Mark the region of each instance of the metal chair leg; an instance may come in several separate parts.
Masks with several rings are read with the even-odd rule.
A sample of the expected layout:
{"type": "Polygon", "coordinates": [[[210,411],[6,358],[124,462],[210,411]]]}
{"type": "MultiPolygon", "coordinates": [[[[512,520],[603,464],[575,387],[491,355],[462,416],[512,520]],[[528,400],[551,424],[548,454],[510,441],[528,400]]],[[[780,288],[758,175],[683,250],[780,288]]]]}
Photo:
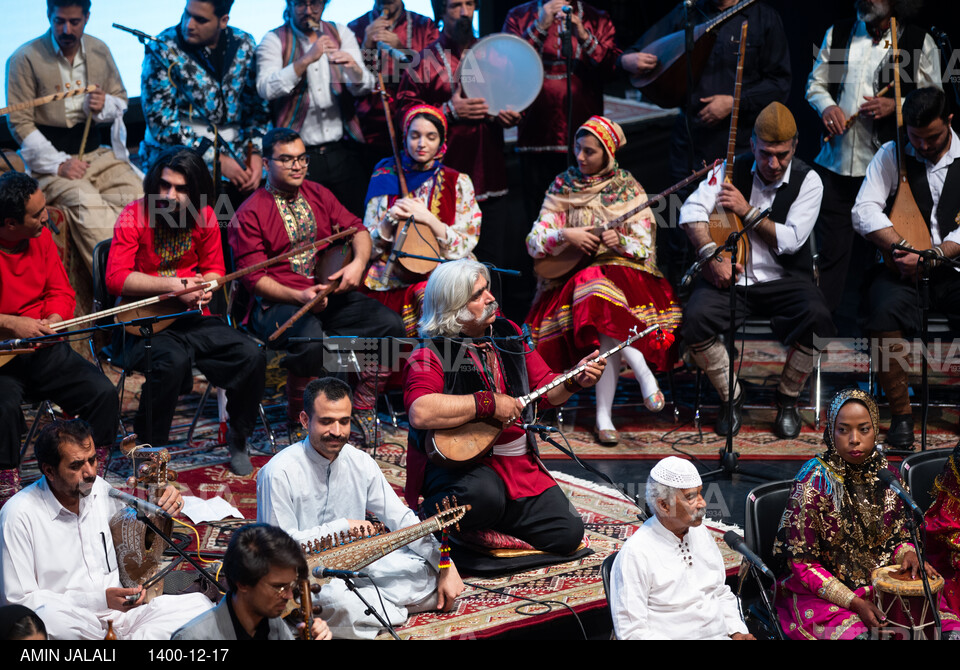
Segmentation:
{"type": "Polygon", "coordinates": [[[194,433],[210,393],[213,384],[208,383],[201,397],[194,417],[189,427],[186,442],[188,445],[192,445],[194,433]]]}
{"type": "Polygon", "coordinates": [[[20,454],[20,461],[22,462],[29,446],[38,432],[41,419],[44,413],[48,414],[51,420],[56,420],[56,415],[53,411],[52,404],[49,400],[43,400],[38,407],[36,415],[33,422],[21,447],[20,454]]]}
{"type": "Polygon", "coordinates": [[[271,446],[271,453],[276,454],[277,452],[277,443],[275,434],[267,418],[263,403],[258,403],[258,409],[261,420],[265,428],[267,436],[271,446]]]}
{"type": "Polygon", "coordinates": [[[821,409],[822,387],[821,368],[822,356],[822,352],[818,352],[816,364],[815,391],[814,414],[815,428],[819,431],[821,424],[821,409]]]}

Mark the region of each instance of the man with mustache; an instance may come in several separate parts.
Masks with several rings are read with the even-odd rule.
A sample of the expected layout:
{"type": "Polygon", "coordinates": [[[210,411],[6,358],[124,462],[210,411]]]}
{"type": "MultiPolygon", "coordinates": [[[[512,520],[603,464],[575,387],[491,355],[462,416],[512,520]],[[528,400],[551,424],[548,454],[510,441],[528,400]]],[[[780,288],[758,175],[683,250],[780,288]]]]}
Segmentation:
{"type": "Polygon", "coordinates": [[[114,221],[124,206],[142,195],[140,178],[129,162],[123,117],[127,107],[127,95],[109,48],[101,41],[84,33],[90,14],[91,0],[47,0],[50,32],[20,47],[7,63],[7,102],[13,105],[66,90],[65,85],[72,87],[96,85],[95,91],[37,107],[10,112],[9,125],[29,173],[38,179],[50,206],[62,208],[70,233],[88,270],[92,267],[93,250],[98,242],[110,238],[114,221]],[[86,144],[82,146],[88,118],[92,120],[86,144]],[[102,144],[101,137],[110,138],[102,144]]]}
{"type": "Polygon", "coordinates": [[[672,456],[659,461],[650,473],[646,488],[646,504],[653,514],[625,543],[614,561],[611,576],[609,600],[617,639],[754,639],[741,618],[737,599],[725,582],[724,563],[716,542],[703,524],[706,509],[701,478],[696,468],[690,461],[672,456]]]}
{"type": "MultiPolygon", "coordinates": [[[[907,179],[923,220],[929,230],[934,252],[940,257],[954,258],[960,255],[960,140],[951,127],[952,115],[942,89],[931,87],[912,91],[903,102],[903,118],[909,143],[904,149],[907,179]]],[[[913,420],[908,386],[906,353],[904,337],[913,337],[921,327],[917,282],[921,268],[918,255],[894,250],[893,257],[897,272],[892,272],[880,263],[869,271],[864,281],[867,288],[861,304],[859,323],[862,329],[879,342],[878,382],[890,404],[891,423],[884,442],[895,448],[911,449],[914,441],[913,420]]],[[[887,216],[887,205],[898,191],[899,175],[896,142],[887,142],[869,164],[852,212],[853,228],[883,252],[889,253],[892,243],[905,243],[887,216]]],[[[933,263],[930,275],[929,308],[945,313],[954,329],[960,322],[960,272],[943,264],[933,263]]]]}
{"type": "MultiPolygon", "coordinates": [[[[355,35],[363,50],[366,67],[375,74],[380,70],[390,99],[395,99],[404,67],[388,54],[378,55],[377,43],[382,42],[414,57],[439,38],[439,33],[433,20],[425,16],[409,11],[402,0],[375,0],[373,9],[348,24],[355,35]]],[[[385,113],[379,93],[375,92],[357,99],[356,107],[367,148],[367,154],[371,160],[369,173],[380,159],[391,155],[392,151],[385,113]]],[[[391,108],[392,115],[397,118],[398,110],[391,108]]]]}
{"type": "Polygon", "coordinates": [[[893,139],[896,128],[894,91],[892,87],[882,98],[877,96],[878,92],[893,81],[894,72],[891,33],[891,18],[896,17],[898,28],[898,47],[905,56],[901,63],[901,89],[903,97],[916,88],[931,87],[942,88],[940,53],[933,38],[923,29],[908,22],[921,3],[916,0],[855,0],[856,18],[838,22],[827,31],[807,83],[806,99],[822,119],[824,135],[832,138],[823,144],[814,164],[824,183],[824,198],[817,224],[821,283],[831,311],[836,312],[843,298],[850,266],[850,291],[855,291],[874,256],[870,245],[855,236],[850,214],[869,164],[880,145],[893,139]],[[845,131],[847,120],[855,113],[860,117],[845,131]]]}
{"type": "MultiPolygon", "coordinates": [[[[103,640],[110,620],[119,639],[165,639],[185,623],[213,606],[205,594],[162,595],[145,603],[143,587],[125,588],[121,585],[110,520],[124,505],[108,495],[112,487],[97,475],[97,454],[88,424],[81,420],[53,422],[41,432],[34,447],[43,477],[16,495],[0,513],[0,604],[19,604],[33,609],[43,621],[51,640],[103,640]]],[[[154,502],[170,515],[179,515],[184,500],[172,484],[159,493],[154,502]]]]}
{"type": "MultiPolygon", "coordinates": [[[[535,405],[524,406],[518,398],[558,377],[535,351],[528,350],[514,323],[498,317],[498,306],[490,290],[490,274],[485,265],[468,259],[442,263],[429,277],[424,297],[419,335],[428,340],[410,356],[404,371],[404,400],[411,426],[407,449],[407,481],[404,493],[408,504],[428,514],[445,498],[453,496],[459,503],[473,506],[459,526],[466,532],[477,531],[473,538],[510,535],[511,548],[541,551],[568,557],[580,548],[584,531],[582,519],[539,460],[533,435],[526,432],[520,424],[535,422],[535,405]],[[444,468],[427,461],[429,431],[457,428],[478,419],[503,427],[490,452],[474,463],[444,468]]],[[[594,386],[602,374],[606,360],[595,361],[598,351],[577,363],[586,369],[547,392],[539,404],[544,408],[560,406],[580,389],[594,386]]]]}
{"type": "MultiPolygon", "coordinates": [[[[117,221],[106,270],[106,286],[111,295],[127,297],[131,301],[198,286],[226,274],[219,227],[211,205],[212,181],[201,156],[191,150],[173,148],[157,156],[143,184],[147,197],[128,206],[117,221]]],[[[151,370],[147,379],[153,423],[147,424],[147,393],[143,393],[134,422],[135,431],[144,441],[157,446],[167,444],[179,393],[191,390],[195,365],[213,385],[226,391],[230,429],[227,436],[231,470],[235,475],[248,476],[252,470],[246,445],[255,425],[264,388],[266,359],[257,342],[208,312],[212,294],[201,290],[170,299],[173,312],[202,309],[204,314],[182,317],[151,337],[151,370]]],[[[147,368],[146,338],[115,331],[114,342],[118,364],[143,371],[147,368]]]]}
{"type": "MultiPolygon", "coordinates": [[[[417,515],[402,503],[372,458],[348,443],[352,410],[352,392],[344,382],[329,377],[310,381],[304,392],[304,408],[299,419],[309,435],[306,439],[283,450],[262,468],[258,476],[257,495],[258,521],[280,527],[298,541],[307,542],[354,531],[373,533],[373,528],[365,515],[372,514],[392,531],[419,523],[417,515]]],[[[356,579],[362,595],[393,625],[404,623],[408,614],[435,609],[449,611],[464,587],[455,566],[442,558],[438,544],[431,534],[383,557],[364,569],[377,584],[385,606],[381,609],[377,591],[367,579],[356,579]]],[[[323,587],[317,601],[323,608],[323,615],[335,638],[370,639],[378,634],[380,626],[374,617],[364,614],[365,605],[337,579],[323,587]]]]}

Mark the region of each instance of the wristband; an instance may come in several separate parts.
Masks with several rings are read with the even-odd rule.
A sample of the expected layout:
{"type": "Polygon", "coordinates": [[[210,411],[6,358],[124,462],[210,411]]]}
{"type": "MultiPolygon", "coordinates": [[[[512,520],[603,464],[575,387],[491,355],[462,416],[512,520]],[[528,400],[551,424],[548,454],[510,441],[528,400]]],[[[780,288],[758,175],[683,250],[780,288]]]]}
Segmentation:
{"type": "Polygon", "coordinates": [[[712,241],[700,247],[697,251],[698,259],[702,260],[716,252],[717,244],[712,241]]]}
{"type": "Polygon", "coordinates": [[[572,393],[576,393],[577,391],[582,389],[582,386],[578,383],[572,377],[567,379],[563,382],[563,386],[568,392],[572,393]]]}
{"type": "Polygon", "coordinates": [[[496,408],[496,404],[492,392],[488,391],[480,391],[473,394],[475,402],[477,419],[486,419],[494,416],[496,408]]]}

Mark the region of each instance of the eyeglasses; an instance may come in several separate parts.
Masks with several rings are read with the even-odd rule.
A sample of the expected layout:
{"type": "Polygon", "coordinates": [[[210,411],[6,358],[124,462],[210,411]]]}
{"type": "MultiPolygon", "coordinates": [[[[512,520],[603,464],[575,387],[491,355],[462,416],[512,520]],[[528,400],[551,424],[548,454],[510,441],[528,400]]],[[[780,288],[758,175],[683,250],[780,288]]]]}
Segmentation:
{"type": "Polygon", "coordinates": [[[324,7],[326,0],[295,0],[293,3],[294,8],[298,10],[302,10],[308,7],[311,9],[321,9],[324,7]]]}
{"type": "Polygon", "coordinates": [[[277,163],[284,167],[286,169],[291,169],[296,163],[304,167],[309,166],[310,160],[310,156],[307,154],[303,154],[299,156],[290,156],[284,155],[277,157],[272,157],[268,159],[277,163]]]}
{"type": "Polygon", "coordinates": [[[281,598],[285,598],[288,594],[292,596],[300,584],[297,581],[277,587],[273,585],[267,584],[267,586],[275,592],[281,598]]]}

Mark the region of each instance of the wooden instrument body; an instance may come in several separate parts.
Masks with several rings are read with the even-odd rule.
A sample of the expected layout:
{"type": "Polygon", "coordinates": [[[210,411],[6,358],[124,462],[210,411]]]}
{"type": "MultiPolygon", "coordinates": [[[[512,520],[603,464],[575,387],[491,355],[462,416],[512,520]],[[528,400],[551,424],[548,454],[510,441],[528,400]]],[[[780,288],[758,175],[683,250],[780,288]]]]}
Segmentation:
{"type": "MultiPolygon", "coordinates": [[[[438,259],[442,258],[439,245],[433,232],[427,224],[407,220],[399,222],[395,234],[394,246],[390,254],[410,254],[438,259]]],[[[393,274],[406,284],[412,284],[424,280],[439,264],[439,260],[435,261],[399,255],[393,267],[393,274]]]]}
{"type": "MultiPolygon", "coordinates": [[[[933,630],[935,619],[924,592],[923,583],[920,579],[904,579],[896,573],[902,566],[896,564],[878,568],[871,573],[871,580],[874,587],[874,602],[886,617],[889,626],[879,631],[879,639],[934,639],[933,630]]],[[[930,590],[936,602],[939,602],[938,595],[944,586],[943,576],[929,576],[930,590]]]]}
{"type": "MultiPolygon", "coordinates": [[[[742,223],[738,216],[717,206],[710,216],[708,223],[711,240],[719,246],[725,245],[730,234],[734,232],[743,231],[742,223]]],[[[735,262],[744,267],[749,253],[749,242],[746,236],[742,236],[738,241],[735,257],[735,262]]],[[[731,253],[724,251],[721,255],[725,262],[729,263],[731,253]]]]}

